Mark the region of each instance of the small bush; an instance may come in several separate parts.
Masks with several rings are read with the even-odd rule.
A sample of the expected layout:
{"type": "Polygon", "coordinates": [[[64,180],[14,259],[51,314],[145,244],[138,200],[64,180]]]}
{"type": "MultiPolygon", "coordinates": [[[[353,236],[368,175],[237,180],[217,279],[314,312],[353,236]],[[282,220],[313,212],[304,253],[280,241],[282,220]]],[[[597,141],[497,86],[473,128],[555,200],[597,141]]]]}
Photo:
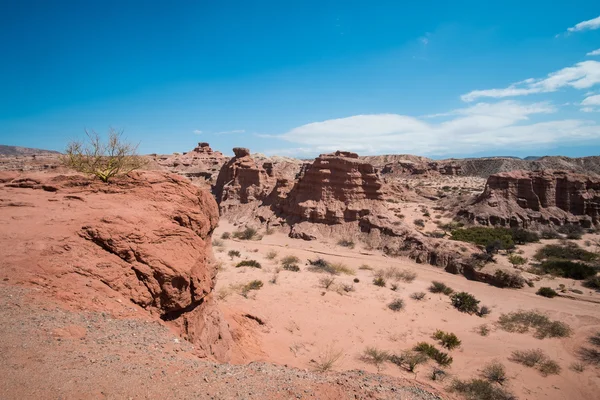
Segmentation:
{"type": "Polygon", "coordinates": [[[375,275],[378,277],[384,277],[382,278],[398,281],[403,281],[409,283],[414,281],[417,276],[416,272],[412,271],[408,269],[401,269],[397,267],[390,267],[378,270],[375,275]]]}
{"type": "Polygon", "coordinates": [[[372,270],[374,269],[370,266],[366,264],[361,264],[363,265],[359,266],[359,270],[372,270]]]}
{"type": "Polygon", "coordinates": [[[225,240],[230,239],[231,235],[230,232],[223,232],[221,236],[221,239],[225,240]]]}
{"type": "Polygon", "coordinates": [[[355,275],[355,271],[351,268],[340,262],[336,263],[331,263],[331,267],[335,272],[336,274],[355,275]]]}
{"type": "Polygon", "coordinates": [[[476,332],[480,335],[485,337],[489,335],[490,329],[486,324],[483,324],[476,328],[476,332]]]}
{"type": "Polygon", "coordinates": [[[259,280],[253,280],[242,287],[241,292],[242,296],[247,297],[247,296],[249,292],[254,290],[258,290],[263,287],[263,282],[259,280]]]}
{"type": "Polygon", "coordinates": [[[561,368],[557,362],[553,360],[547,360],[540,365],[538,369],[542,374],[544,376],[552,375],[556,375],[560,373],[561,372],[561,368]]]}
{"type": "Polygon", "coordinates": [[[319,284],[322,288],[327,289],[328,289],[332,286],[335,281],[335,278],[331,277],[324,277],[320,279],[319,280],[319,284]]]}
{"type": "Polygon", "coordinates": [[[545,338],[564,337],[570,336],[572,332],[571,328],[566,324],[559,321],[551,321],[547,316],[536,311],[519,311],[501,315],[497,322],[499,327],[504,330],[510,332],[526,333],[532,328],[536,330],[535,337],[541,339],[545,338]]]}
{"type": "Polygon", "coordinates": [[[386,351],[380,350],[374,347],[367,347],[364,351],[361,357],[362,361],[375,365],[379,372],[381,368],[385,362],[389,360],[390,354],[386,351]]]}
{"type": "Polygon", "coordinates": [[[432,281],[432,283],[430,287],[429,286],[429,291],[432,293],[442,293],[446,295],[451,295],[454,291],[444,283],[437,281],[432,281]]]}
{"type": "Polygon", "coordinates": [[[269,260],[273,260],[277,257],[278,253],[276,251],[272,250],[266,254],[266,258],[269,260]]]}
{"type": "Polygon", "coordinates": [[[502,384],[507,380],[506,371],[504,365],[498,361],[494,360],[483,368],[482,374],[484,378],[491,382],[495,382],[501,384],[502,384]]]}
{"type": "Polygon", "coordinates": [[[596,269],[584,263],[565,260],[547,260],[540,263],[540,268],[546,273],[571,279],[582,280],[596,275],[596,269]]]}
{"type": "Polygon", "coordinates": [[[564,245],[556,244],[549,244],[539,249],[534,256],[535,259],[539,261],[546,259],[567,260],[584,261],[588,262],[597,259],[598,255],[581,248],[576,243],[568,242],[564,245]]]}
{"type": "Polygon", "coordinates": [[[243,260],[236,265],[236,268],[242,267],[246,266],[256,268],[261,268],[261,264],[255,260],[243,260]]]}
{"type": "Polygon", "coordinates": [[[549,298],[553,298],[559,295],[558,294],[556,291],[549,287],[540,287],[536,293],[538,295],[549,298]]]}
{"type": "Polygon", "coordinates": [[[570,369],[574,371],[574,372],[581,373],[585,371],[585,365],[582,363],[576,362],[571,364],[570,369]]]}
{"type": "Polygon", "coordinates": [[[564,234],[566,235],[567,239],[576,240],[581,239],[582,236],[584,232],[584,230],[581,226],[577,225],[567,224],[558,227],[557,230],[559,233],[564,234]]]}
{"type": "Polygon", "coordinates": [[[403,309],[404,307],[404,300],[402,299],[396,299],[394,300],[388,304],[388,308],[392,310],[393,311],[399,311],[403,309]]]}
{"type": "Polygon", "coordinates": [[[228,256],[233,260],[234,257],[238,257],[238,259],[241,255],[241,253],[239,251],[235,250],[231,250],[228,252],[228,256]]]}
{"type": "Polygon", "coordinates": [[[242,240],[253,240],[257,238],[258,238],[258,233],[256,229],[250,227],[246,227],[243,231],[238,231],[233,233],[233,237],[242,240]]]}
{"type": "Polygon", "coordinates": [[[299,271],[299,268],[297,264],[300,261],[298,257],[291,255],[284,257],[281,261],[283,268],[289,271],[299,271]]]}
{"type": "Polygon", "coordinates": [[[417,366],[427,361],[427,356],[421,352],[409,351],[405,351],[400,355],[392,355],[389,357],[389,361],[400,367],[406,368],[410,372],[414,372],[417,366]]]}
{"type": "Polygon", "coordinates": [[[343,350],[336,350],[332,344],[323,352],[316,357],[316,359],[312,359],[311,362],[315,371],[320,372],[326,372],[331,370],[343,356],[343,350]]]}
{"type": "Polygon", "coordinates": [[[218,239],[213,239],[212,244],[215,247],[220,247],[224,246],[224,242],[222,240],[218,239]]]}
{"type": "Polygon", "coordinates": [[[528,260],[528,259],[516,254],[512,254],[508,256],[508,260],[514,268],[515,267],[526,264],[528,260]]]}
{"type": "Polygon", "coordinates": [[[390,288],[393,291],[397,291],[399,288],[400,287],[396,284],[392,284],[391,283],[390,288]]]}
{"type": "Polygon", "coordinates": [[[505,288],[521,288],[525,286],[526,281],[523,277],[516,273],[507,272],[502,270],[497,269],[494,274],[494,286],[505,288]]]}
{"type": "Polygon", "coordinates": [[[434,333],[433,338],[439,341],[441,345],[449,350],[453,350],[455,348],[460,346],[461,342],[458,338],[454,333],[448,333],[441,330],[438,330],[434,333]]]}
{"type": "Polygon", "coordinates": [[[426,294],[425,292],[416,292],[414,293],[413,293],[409,296],[413,299],[419,301],[423,300],[425,298],[426,294]]]}
{"type": "Polygon", "coordinates": [[[373,284],[380,287],[385,287],[386,283],[386,280],[382,277],[375,277],[373,280],[373,284]]]}
{"type": "Polygon", "coordinates": [[[540,235],[542,239],[558,239],[561,237],[559,233],[553,229],[551,228],[545,228],[541,230],[540,235]]]}
{"type": "Polygon", "coordinates": [[[347,239],[342,239],[337,242],[337,243],[339,246],[346,247],[352,249],[355,247],[355,243],[353,240],[347,239]]]}
{"type": "Polygon", "coordinates": [[[600,276],[595,275],[587,278],[582,284],[584,287],[600,291],[600,276]]]}
{"type": "Polygon", "coordinates": [[[459,292],[461,293],[456,293],[451,296],[451,301],[453,306],[458,310],[465,313],[472,314],[477,313],[479,310],[478,304],[481,302],[474,297],[474,296],[466,292],[459,292]]]}
{"type": "Polygon", "coordinates": [[[337,275],[338,273],[332,266],[330,263],[322,258],[318,258],[314,260],[308,260],[310,266],[309,266],[308,270],[312,272],[323,273],[328,273],[333,275],[337,275]]]}
{"type": "Polygon", "coordinates": [[[588,340],[591,344],[595,346],[600,347],[600,332],[596,332],[596,333],[589,337],[588,340]]]}
{"type": "Polygon", "coordinates": [[[446,378],[447,374],[444,370],[436,367],[433,367],[432,370],[430,377],[431,380],[436,381],[442,381],[446,378]]]}
{"type": "Polygon", "coordinates": [[[437,362],[438,364],[443,366],[447,366],[451,364],[454,359],[446,353],[440,351],[434,346],[429,344],[425,342],[421,342],[416,345],[414,349],[415,351],[420,352],[426,355],[430,358],[437,362]]]}
{"type": "Polygon", "coordinates": [[[461,393],[467,400],[515,400],[515,398],[512,394],[501,388],[493,385],[493,384],[486,380],[477,379],[473,379],[469,381],[464,381],[456,380],[452,383],[451,390],[461,393]]]}
{"type": "Polygon", "coordinates": [[[424,227],[425,225],[425,223],[423,219],[417,219],[415,220],[414,221],[414,225],[418,226],[419,227],[424,227]]]}
{"type": "Polygon", "coordinates": [[[597,367],[600,367],[600,351],[596,348],[581,347],[578,352],[580,359],[586,363],[591,364],[597,367]]]}
{"type": "Polygon", "coordinates": [[[491,314],[491,309],[487,306],[483,305],[485,306],[481,306],[477,314],[480,317],[484,317],[490,314],[491,314]]]}
{"type": "Polygon", "coordinates": [[[540,364],[548,358],[541,349],[533,349],[531,350],[520,351],[518,350],[513,352],[510,360],[517,363],[524,365],[528,367],[534,367],[540,364]]]}
{"type": "Polygon", "coordinates": [[[284,266],[283,264],[283,269],[289,271],[294,272],[298,272],[300,271],[300,267],[298,265],[294,264],[285,264],[284,266]]]}

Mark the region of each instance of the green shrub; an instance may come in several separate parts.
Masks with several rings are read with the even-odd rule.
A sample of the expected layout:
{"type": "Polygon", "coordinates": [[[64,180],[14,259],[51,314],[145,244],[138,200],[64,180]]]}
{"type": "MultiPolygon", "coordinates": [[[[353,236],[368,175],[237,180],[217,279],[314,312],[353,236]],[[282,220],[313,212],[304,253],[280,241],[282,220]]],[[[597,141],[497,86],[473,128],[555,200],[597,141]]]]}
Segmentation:
{"type": "Polygon", "coordinates": [[[283,264],[283,269],[289,271],[294,272],[298,272],[300,271],[300,267],[298,265],[294,264],[285,264],[284,266],[283,264]]]}
{"type": "Polygon", "coordinates": [[[519,228],[511,229],[511,236],[513,240],[516,244],[522,244],[539,242],[540,238],[538,233],[519,228]]]}
{"type": "Polygon", "coordinates": [[[221,236],[221,239],[225,240],[230,239],[231,235],[229,232],[223,232],[221,236]]]}
{"type": "Polygon", "coordinates": [[[600,276],[596,275],[587,278],[582,284],[584,287],[597,290],[598,291],[600,291],[600,276]]]}
{"type": "Polygon", "coordinates": [[[361,357],[362,361],[372,364],[376,366],[379,372],[385,362],[389,360],[390,356],[389,352],[382,350],[380,350],[374,347],[367,347],[364,351],[361,357]]]}
{"type": "Polygon", "coordinates": [[[434,346],[425,342],[420,342],[414,347],[414,351],[420,352],[426,355],[431,359],[435,361],[440,365],[447,366],[451,364],[454,359],[446,353],[440,351],[434,346]]]}
{"type": "Polygon", "coordinates": [[[414,293],[413,293],[409,296],[413,299],[419,301],[423,300],[425,298],[426,294],[425,292],[416,292],[414,293]]]}
{"type": "Polygon", "coordinates": [[[516,398],[510,393],[504,389],[493,385],[493,384],[486,380],[477,379],[473,379],[469,381],[456,380],[452,383],[451,390],[461,393],[467,400],[515,400],[516,398]]]}
{"type": "Polygon", "coordinates": [[[549,244],[539,249],[534,256],[535,259],[539,261],[546,259],[567,260],[584,261],[589,262],[598,258],[597,254],[588,251],[580,247],[576,243],[568,242],[564,245],[556,244],[549,244]]]}
{"type": "Polygon", "coordinates": [[[514,351],[510,359],[513,362],[519,363],[528,367],[537,369],[545,376],[560,373],[561,367],[553,360],[549,359],[545,353],[540,349],[534,349],[536,350],[514,351]]]}
{"type": "Polygon", "coordinates": [[[507,380],[506,371],[504,365],[498,361],[494,360],[483,368],[482,374],[488,381],[497,383],[502,384],[507,380]]]}
{"type": "Polygon", "coordinates": [[[375,277],[373,280],[373,284],[380,287],[385,287],[386,283],[386,280],[382,277],[375,277]]]}
{"type": "Polygon", "coordinates": [[[551,298],[558,296],[558,294],[556,291],[549,287],[540,287],[536,293],[536,294],[544,297],[551,298]]]}
{"type": "Polygon", "coordinates": [[[558,321],[551,321],[547,316],[536,311],[521,311],[513,312],[506,314],[502,314],[499,318],[497,323],[500,328],[506,331],[511,332],[526,333],[532,328],[536,330],[535,337],[541,339],[545,338],[564,337],[570,336],[572,332],[571,328],[565,323],[558,321]]]}
{"type": "Polygon", "coordinates": [[[466,292],[459,292],[461,293],[456,293],[451,296],[451,301],[453,306],[458,310],[470,314],[478,313],[479,309],[478,304],[481,302],[474,297],[474,296],[466,292]]]}
{"type": "Polygon", "coordinates": [[[495,243],[499,244],[499,249],[509,249],[514,247],[514,242],[511,229],[505,228],[472,227],[471,227],[469,228],[464,228],[456,229],[451,231],[451,239],[454,240],[473,243],[477,245],[486,247],[495,243]]]}
{"type": "Polygon", "coordinates": [[[233,260],[234,257],[240,257],[241,255],[241,253],[239,251],[235,250],[231,250],[228,252],[228,256],[233,260]]]}
{"type": "Polygon", "coordinates": [[[515,267],[526,264],[528,260],[525,258],[519,255],[515,254],[511,254],[508,258],[508,260],[514,268],[515,267]]]}
{"type": "Polygon", "coordinates": [[[389,355],[389,361],[400,367],[406,368],[410,372],[414,372],[418,365],[426,362],[428,358],[426,355],[420,352],[410,351],[405,351],[400,355],[389,355]]]}
{"type": "Polygon", "coordinates": [[[540,268],[546,273],[571,279],[582,280],[596,275],[596,269],[584,263],[565,260],[547,260],[540,263],[540,268]]]}
{"type": "Polygon", "coordinates": [[[399,311],[403,309],[404,307],[404,300],[400,299],[396,299],[389,303],[387,307],[393,311],[399,311]]]}
{"type": "Polygon", "coordinates": [[[242,240],[253,240],[257,238],[258,238],[258,233],[256,229],[250,227],[246,227],[243,231],[238,231],[233,233],[233,237],[242,240]]]}
{"type": "Polygon", "coordinates": [[[493,282],[495,286],[502,288],[521,288],[525,286],[526,280],[521,276],[517,273],[508,272],[497,269],[494,274],[494,278],[493,282]]]}
{"type": "Polygon", "coordinates": [[[441,330],[438,330],[434,333],[433,338],[439,341],[441,345],[449,350],[453,350],[455,348],[460,346],[461,342],[458,338],[454,333],[448,333],[441,330]]]}
{"type": "Polygon", "coordinates": [[[355,247],[355,243],[353,240],[347,239],[342,239],[337,242],[337,243],[339,246],[346,247],[352,249],[355,247]]]}
{"type": "Polygon", "coordinates": [[[241,292],[242,296],[247,297],[247,296],[249,292],[254,290],[258,290],[263,287],[263,282],[259,280],[253,280],[248,283],[242,287],[241,292]]]}
{"type": "Polygon", "coordinates": [[[432,281],[432,283],[430,287],[429,286],[429,291],[432,293],[442,293],[446,295],[451,295],[454,291],[444,283],[437,281],[432,281]]]}
{"type": "Polygon", "coordinates": [[[255,260],[243,260],[236,265],[236,268],[242,267],[246,266],[256,268],[261,268],[261,264],[255,260]]]}

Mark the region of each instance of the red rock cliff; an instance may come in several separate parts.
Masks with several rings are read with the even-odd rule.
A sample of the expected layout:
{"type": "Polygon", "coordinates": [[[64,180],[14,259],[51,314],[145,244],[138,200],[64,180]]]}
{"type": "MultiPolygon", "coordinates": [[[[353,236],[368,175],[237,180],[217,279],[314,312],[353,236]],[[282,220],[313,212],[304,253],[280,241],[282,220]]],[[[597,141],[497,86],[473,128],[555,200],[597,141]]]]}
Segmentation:
{"type": "Polygon", "coordinates": [[[472,220],[482,224],[509,226],[521,226],[526,227],[533,224],[548,224],[561,225],[567,223],[581,224],[586,227],[600,223],[600,179],[580,174],[563,171],[515,171],[491,175],[488,180],[484,191],[473,203],[459,213],[472,220]]]}

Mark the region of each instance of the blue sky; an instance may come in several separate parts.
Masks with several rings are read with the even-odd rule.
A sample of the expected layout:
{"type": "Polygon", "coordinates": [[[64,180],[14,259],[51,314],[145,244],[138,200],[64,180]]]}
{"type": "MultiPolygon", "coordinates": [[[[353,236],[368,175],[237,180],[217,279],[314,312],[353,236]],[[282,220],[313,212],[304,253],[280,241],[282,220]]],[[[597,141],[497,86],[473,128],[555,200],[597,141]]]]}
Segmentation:
{"type": "Polygon", "coordinates": [[[62,150],[71,139],[81,138],[86,128],[105,133],[110,126],[124,130],[127,139],[140,143],[140,153],[166,153],[191,150],[198,141],[208,141],[214,149],[230,154],[233,146],[249,147],[253,152],[304,157],[338,149],[355,151],[361,154],[411,153],[433,157],[560,154],[573,156],[600,155],[600,7],[595,1],[507,1],[491,3],[479,1],[224,1],[0,1],[0,144],[62,150]]]}

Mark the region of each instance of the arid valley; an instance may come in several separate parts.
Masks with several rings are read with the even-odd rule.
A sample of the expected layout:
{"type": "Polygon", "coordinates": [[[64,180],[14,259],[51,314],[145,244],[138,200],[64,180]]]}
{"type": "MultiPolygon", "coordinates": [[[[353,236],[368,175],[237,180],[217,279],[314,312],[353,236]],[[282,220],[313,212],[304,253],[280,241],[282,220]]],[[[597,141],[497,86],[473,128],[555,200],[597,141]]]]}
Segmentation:
{"type": "Polygon", "coordinates": [[[505,158],[432,160],[408,155],[360,157],[355,153],[340,151],[305,160],[251,154],[248,149],[234,148],[235,157],[227,157],[201,142],[193,151],[168,155],[145,155],[143,168],[104,182],[64,167],[60,154],[14,148],[0,157],[0,272],[1,398],[143,398],[286,399],[290,398],[347,399],[593,399],[600,389],[600,158],[545,157],[533,160],[505,158]]]}

